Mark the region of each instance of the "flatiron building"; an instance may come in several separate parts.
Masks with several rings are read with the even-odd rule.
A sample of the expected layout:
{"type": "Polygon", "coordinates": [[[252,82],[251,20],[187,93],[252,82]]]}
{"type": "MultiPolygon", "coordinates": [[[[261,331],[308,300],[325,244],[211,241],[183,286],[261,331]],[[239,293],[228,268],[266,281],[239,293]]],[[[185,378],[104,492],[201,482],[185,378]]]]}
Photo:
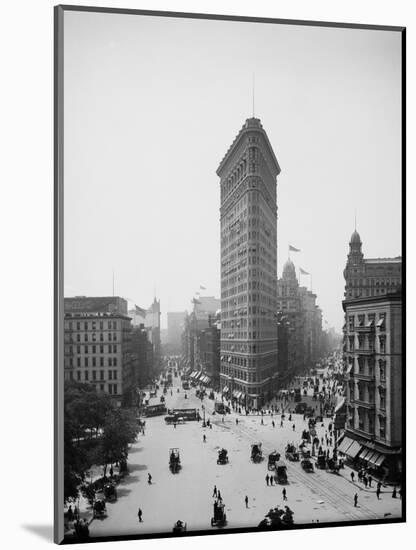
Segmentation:
{"type": "Polygon", "coordinates": [[[245,123],[226,153],[217,170],[220,179],[221,199],[220,215],[221,231],[221,323],[220,388],[225,396],[247,406],[257,408],[266,401],[275,387],[277,372],[277,331],[276,324],[277,290],[277,176],[280,172],[280,168],[266,133],[259,119],[250,117],[245,123]]]}

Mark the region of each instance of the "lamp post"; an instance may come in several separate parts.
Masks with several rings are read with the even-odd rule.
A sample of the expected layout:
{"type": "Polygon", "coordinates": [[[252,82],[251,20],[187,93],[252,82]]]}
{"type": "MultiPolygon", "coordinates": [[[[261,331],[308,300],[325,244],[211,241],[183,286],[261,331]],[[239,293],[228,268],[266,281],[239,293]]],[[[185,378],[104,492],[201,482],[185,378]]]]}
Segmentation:
{"type": "Polygon", "coordinates": [[[206,427],[205,412],[205,407],[206,406],[202,405],[203,416],[203,420],[202,427],[206,428],[204,427],[206,427]]]}

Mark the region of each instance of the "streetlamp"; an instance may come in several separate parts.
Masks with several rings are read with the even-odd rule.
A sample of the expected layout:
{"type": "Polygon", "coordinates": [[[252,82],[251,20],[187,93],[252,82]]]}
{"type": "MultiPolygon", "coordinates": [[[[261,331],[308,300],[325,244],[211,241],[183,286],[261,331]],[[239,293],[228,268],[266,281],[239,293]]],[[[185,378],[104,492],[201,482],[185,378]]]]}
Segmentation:
{"type": "Polygon", "coordinates": [[[205,407],[206,406],[202,405],[203,417],[202,427],[206,428],[204,427],[206,427],[205,412],[205,407]]]}

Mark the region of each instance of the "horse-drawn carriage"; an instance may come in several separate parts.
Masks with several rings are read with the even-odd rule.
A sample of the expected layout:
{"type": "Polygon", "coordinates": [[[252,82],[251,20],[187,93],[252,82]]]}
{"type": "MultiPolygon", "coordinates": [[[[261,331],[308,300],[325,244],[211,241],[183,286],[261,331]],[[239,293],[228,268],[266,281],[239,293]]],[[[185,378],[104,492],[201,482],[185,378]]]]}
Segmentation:
{"type": "Polygon", "coordinates": [[[276,477],[278,483],[281,484],[286,484],[288,480],[287,475],[287,467],[284,462],[279,460],[279,461],[275,463],[276,477]]]}
{"type": "Polygon", "coordinates": [[[314,467],[312,462],[310,458],[304,458],[301,462],[301,466],[307,473],[311,473],[314,472],[314,467]]]}
{"type": "Polygon", "coordinates": [[[261,449],[262,445],[261,443],[256,443],[258,444],[252,444],[251,447],[251,460],[256,463],[261,462],[263,458],[261,449]]]}
{"type": "Polygon", "coordinates": [[[317,458],[316,465],[317,468],[322,469],[326,469],[327,463],[326,454],[324,453],[320,453],[317,458]]]}
{"type": "Polygon", "coordinates": [[[116,487],[114,483],[107,483],[106,485],[105,483],[103,490],[105,498],[108,501],[116,501],[117,499],[117,492],[116,487]]]}
{"type": "Polygon", "coordinates": [[[222,448],[219,452],[218,450],[218,455],[217,464],[219,464],[223,465],[228,463],[229,461],[228,456],[228,452],[226,449],[222,448]]]}
{"type": "Polygon", "coordinates": [[[278,451],[274,451],[268,455],[268,470],[273,470],[275,469],[275,465],[280,459],[280,453],[276,452],[278,451]]]}
{"type": "Polygon", "coordinates": [[[214,516],[211,519],[211,526],[214,527],[214,526],[221,527],[225,526],[227,523],[225,510],[225,506],[222,502],[221,500],[219,501],[215,501],[213,507],[214,516]]]}
{"type": "Polygon", "coordinates": [[[187,525],[185,521],[185,523],[180,520],[179,520],[177,521],[176,521],[173,527],[173,533],[178,534],[185,532],[187,529],[187,525]]]}
{"type": "Polygon", "coordinates": [[[293,517],[293,511],[286,505],[284,510],[277,507],[271,510],[267,513],[265,517],[260,523],[258,527],[262,528],[271,529],[293,525],[294,522],[293,517]]]}
{"type": "Polygon", "coordinates": [[[331,458],[327,460],[327,465],[328,469],[331,473],[335,473],[338,474],[340,469],[340,466],[334,458],[331,458]]]}
{"type": "Polygon", "coordinates": [[[95,518],[104,517],[106,514],[106,503],[104,499],[105,498],[98,498],[94,501],[93,506],[93,517],[95,518]]]}
{"type": "Polygon", "coordinates": [[[171,448],[169,451],[169,467],[172,473],[176,473],[180,470],[181,466],[180,456],[179,449],[177,448],[171,448]]]}
{"type": "Polygon", "coordinates": [[[286,459],[290,461],[295,462],[299,461],[299,453],[296,448],[294,444],[289,444],[286,446],[285,455],[286,459]]]}

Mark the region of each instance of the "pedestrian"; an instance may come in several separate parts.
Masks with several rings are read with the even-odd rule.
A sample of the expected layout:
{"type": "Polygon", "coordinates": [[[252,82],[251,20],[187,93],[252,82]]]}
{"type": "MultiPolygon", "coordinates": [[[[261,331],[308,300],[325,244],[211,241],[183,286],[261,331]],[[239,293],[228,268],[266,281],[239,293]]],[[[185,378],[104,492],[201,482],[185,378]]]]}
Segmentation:
{"type": "Polygon", "coordinates": [[[286,488],[283,488],[282,492],[283,500],[285,501],[289,500],[287,499],[286,488]]]}
{"type": "Polygon", "coordinates": [[[274,479],[272,475],[270,475],[270,484],[272,487],[274,483],[274,479]]]}
{"type": "Polygon", "coordinates": [[[292,427],[293,431],[295,431],[295,425],[294,423],[292,427]]]}
{"type": "Polygon", "coordinates": [[[206,440],[206,436],[204,433],[203,437],[203,441],[205,444],[206,440]]]}
{"type": "Polygon", "coordinates": [[[283,420],[281,420],[280,425],[280,427],[283,427],[283,420]]]}
{"type": "Polygon", "coordinates": [[[216,485],[214,485],[213,494],[212,496],[215,497],[217,497],[217,489],[216,485]]]}
{"type": "Polygon", "coordinates": [[[224,424],[224,416],[222,416],[222,421],[224,424]]]}
{"type": "Polygon", "coordinates": [[[248,496],[245,496],[245,503],[247,509],[248,507],[248,496]]]}
{"type": "Polygon", "coordinates": [[[376,493],[378,501],[380,498],[380,493],[381,491],[379,487],[377,487],[376,493]]]}
{"type": "Polygon", "coordinates": [[[272,427],[275,428],[275,423],[276,422],[272,421],[272,427]]]}
{"type": "Polygon", "coordinates": [[[269,486],[269,476],[270,475],[266,474],[266,478],[265,478],[267,486],[269,486]]]}
{"type": "Polygon", "coordinates": [[[139,520],[139,522],[142,522],[142,511],[140,507],[138,509],[138,515],[137,513],[139,520]]]}
{"type": "Polygon", "coordinates": [[[351,481],[354,482],[354,478],[355,476],[353,470],[350,475],[351,477],[351,481]]]}
{"type": "Polygon", "coordinates": [[[261,425],[264,425],[263,418],[262,416],[261,421],[261,425]]]}
{"type": "Polygon", "coordinates": [[[363,475],[362,472],[362,471],[361,468],[358,472],[358,481],[360,481],[361,483],[363,475]]]}
{"type": "Polygon", "coordinates": [[[221,493],[218,489],[218,495],[217,497],[218,501],[222,502],[222,498],[221,493]]]}
{"type": "Polygon", "coordinates": [[[402,498],[402,488],[400,488],[398,492],[399,492],[400,501],[402,498]]]}
{"type": "Polygon", "coordinates": [[[290,414],[288,419],[290,423],[291,420],[292,422],[292,415],[290,414]]]}
{"type": "Polygon", "coordinates": [[[239,421],[237,417],[236,419],[236,424],[237,426],[239,421]]]}
{"type": "Polygon", "coordinates": [[[359,494],[355,493],[354,498],[354,507],[357,507],[358,499],[358,495],[359,494]]]}
{"type": "Polygon", "coordinates": [[[382,483],[379,481],[377,484],[377,489],[381,492],[382,483]]]}
{"type": "Polygon", "coordinates": [[[210,422],[209,426],[211,430],[212,428],[212,424],[210,422]]]}
{"type": "Polygon", "coordinates": [[[364,475],[363,478],[363,480],[365,488],[367,488],[368,484],[368,480],[367,476],[364,475]]]}
{"type": "Polygon", "coordinates": [[[371,489],[372,486],[372,477],[370,474],[368,477],[368,484],[371,489]]]}
{"type": "Polygon", "coordinates": [[[111,479],[113,476],[113,467],[111,464],[109,472],[110,474],[111,479]]]}
{"type": "Polygon", "coordinates": [[[152,477],[150,473],[148,473],[148,484],[152,484],[152,477]]]}
{"type": "Polygon", "coordinates": [[[72,506],[70,505],[68,509],[67,516],[68,514],[68,519],[71,523],[73,520],[74,515],[72,510],[72,506]]]}
{"type": "Polygon", "coordinates": [[[393,490],[392,494],[392,498],[397,498],[397,494],[396,487],[394,487],[393,490]]]}
{"type": "Polygon", "coordinates": [[[176,429],[176,422],[173,423],[174,429],[176,429]]]}

